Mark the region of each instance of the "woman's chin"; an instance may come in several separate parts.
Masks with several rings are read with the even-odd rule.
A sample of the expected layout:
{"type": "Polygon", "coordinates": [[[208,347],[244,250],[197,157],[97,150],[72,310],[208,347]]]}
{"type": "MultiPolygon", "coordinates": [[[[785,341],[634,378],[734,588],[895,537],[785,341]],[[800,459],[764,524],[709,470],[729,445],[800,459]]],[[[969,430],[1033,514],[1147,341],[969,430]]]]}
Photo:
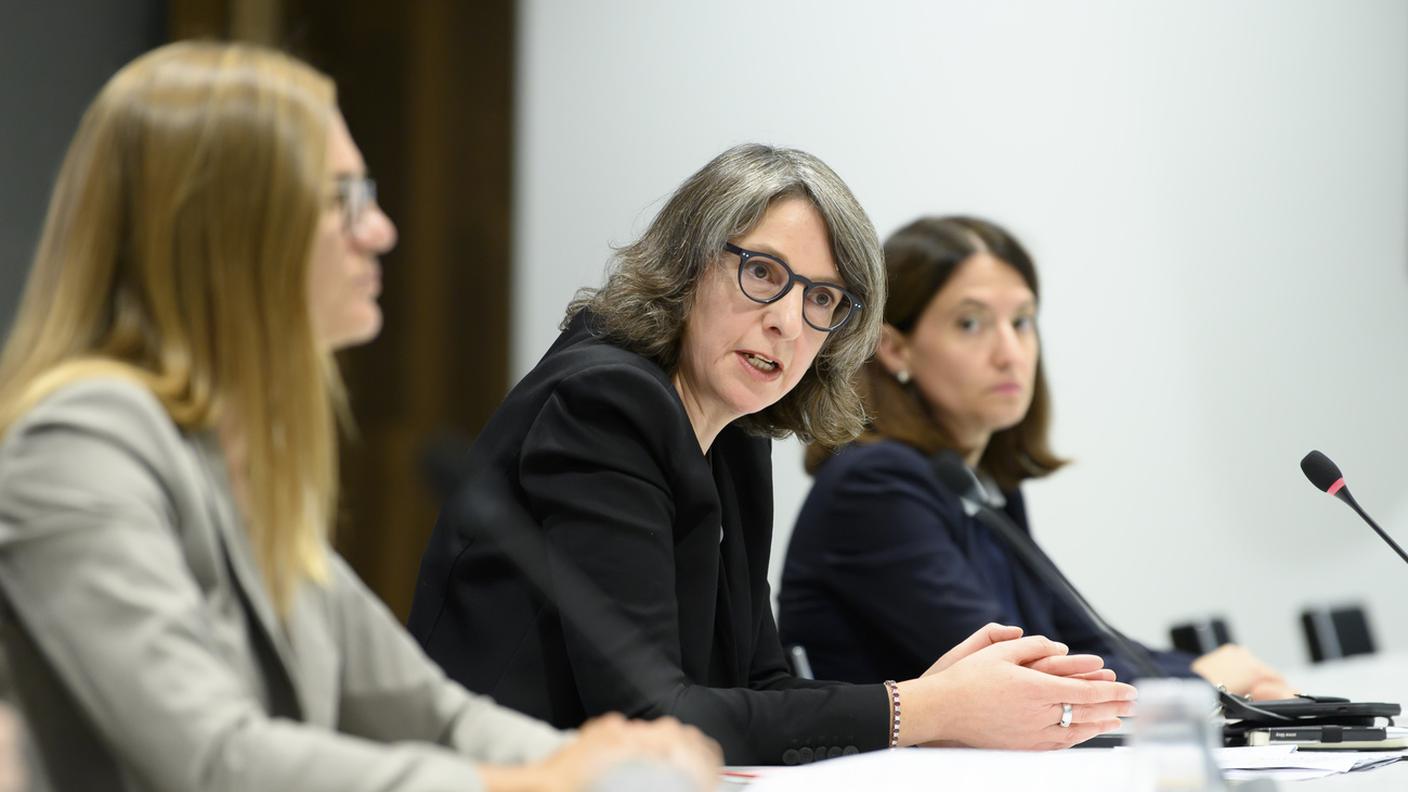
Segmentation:
{"type": "Polygon", "coordinates": [[[374,340],[381,332],[383,321],[382,315],[378,306],[372,305],[354,320],[347,321],[334,330],[325,334],[325,345],[335,351],[364,344],[374,340]]]}
{"type": "Polygon", "coordinates": [[[776,403],[776,400],[770,400],[754,398],[739,399],[733,400],[729,406],[734,416],[734,420],[761,412],[776,403]]]}
{"type": "Polygon", "coordinates": [[[994,416],[988,421],[988,425],[992,433],[1008,430],[1020,424],[1025,417],[1026,411],[1024,410],[1020,412],[1010,413],[994,416]]]}

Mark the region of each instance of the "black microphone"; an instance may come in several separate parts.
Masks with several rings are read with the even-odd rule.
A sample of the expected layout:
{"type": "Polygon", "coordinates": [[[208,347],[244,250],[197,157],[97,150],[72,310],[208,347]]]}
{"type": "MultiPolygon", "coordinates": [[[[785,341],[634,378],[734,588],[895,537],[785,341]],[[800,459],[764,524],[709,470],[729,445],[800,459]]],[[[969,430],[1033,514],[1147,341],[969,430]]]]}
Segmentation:
{"type": "Polygon", "coordinates": [[[1330,459],[1318,450],[1312,450],[1300,461],[1301,469],[1314,486],[1346,503],[1407,563],[1408,555],[1360,506],[1351,494],[1339,469],[1330,459]]]}
{"type": "Polygon", "coordinates": [[[932,468],[943,486],[959,498],[967,514],[976,518],[1001,538],[1052,591],[1065,599],[1070,606],[1082,613],[1108,639],[1118,652],[1140,669],[1144,676],[1164,679],[1170,675],[1157,665],[1146,650],[1105,621],[1038,545],[1004,514],[986,504],[981,494],[982,486],[974,473],[956,452],[945,449],[931,459],[932,468]]]}

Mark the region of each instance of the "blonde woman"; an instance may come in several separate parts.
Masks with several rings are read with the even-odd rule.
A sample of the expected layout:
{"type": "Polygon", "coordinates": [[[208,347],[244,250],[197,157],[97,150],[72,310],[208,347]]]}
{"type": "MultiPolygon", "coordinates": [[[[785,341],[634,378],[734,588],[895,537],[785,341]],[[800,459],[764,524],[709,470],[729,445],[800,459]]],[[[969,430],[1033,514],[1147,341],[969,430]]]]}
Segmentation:
{"type": "Polygon", "coordinates": [[[699,786],[708,786],[718,749],[678,723],[631,724],[618,717],[588,723],[578,739],[499,707],[445,679],[327,544],[336,501],[336,430],[344,399],[332,351],[373,338],[380,328],[378,255],[395,245],[396,229],[377,206],[364,164],[337,109],[332,81],[290,57],[240,45],[176,44],[144,55],[112,77],[85,115],[58,179],[16,326],[0,360],[0,585],[6,607],[3,636],[21,702],[44,757],[44,769],[58,789],[265,790],[576,789],[626,759],[662,759],[699,786]]]}

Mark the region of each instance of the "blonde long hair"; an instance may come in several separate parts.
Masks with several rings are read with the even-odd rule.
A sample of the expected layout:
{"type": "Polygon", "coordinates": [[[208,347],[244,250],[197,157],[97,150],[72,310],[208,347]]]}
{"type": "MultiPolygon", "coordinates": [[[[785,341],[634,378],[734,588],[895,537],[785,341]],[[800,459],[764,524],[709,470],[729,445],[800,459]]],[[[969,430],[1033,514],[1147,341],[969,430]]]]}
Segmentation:
{"type": "Polygon", "coordinates": [[[183,432],[206,432],[230,417],[241,427],[247,488],[241,505],[261,570],[279,612],[286,615],[300,580],[327,581],[327,543],[337,486],[336,429],[344,395],[334,360],[315,340],[308,307],[308,272],[313,234],[326,201],[325,155],[336,101],[332,80],[291,57],[249,45],[184,42],[165,46],[140,57],[113,76],[87,110],[60,170],[15,325],[0,357],[0,435],[53,390],[80,379],[118,375],[148,387],[183,432]]]}

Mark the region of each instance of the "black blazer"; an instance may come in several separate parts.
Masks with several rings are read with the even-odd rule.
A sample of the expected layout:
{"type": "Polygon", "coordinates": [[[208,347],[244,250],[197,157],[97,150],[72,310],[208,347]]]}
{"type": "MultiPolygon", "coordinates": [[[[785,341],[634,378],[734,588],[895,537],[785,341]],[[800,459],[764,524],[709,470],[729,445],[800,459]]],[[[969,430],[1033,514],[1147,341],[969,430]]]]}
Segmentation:
{"type": "MultiPolygon", "coordinates": [[[[1125,681],[1140,676],[1138,664],[1120,653],[1086,616],[1053,592],[987,527],[965,513],[959,499],[941,484],[926,455],[895,440],[846,446],[820,468],[790,540],[779,598],[779,617],[783,641],[804,645],[816,675],[859,682],[916,676],[943,653],[989,621],[1022,626],[1026,634],[1041,634],[1067,644],[1073,653],[1097,653],[1125,681]]],[[[1153,661],[1169,676],[1191,676],[1191,655],[1175,651],[1150,651],[1153,661]]],[[[1030,533],[1022,494],[1015,490],[1006,493],[1005,513],[1022,531],[1030,533]]]]}
{"type": "Polygon", "coordinates": [[[465,498],[502,500],[531,519],[511,521],[509,538],[497,538],[460,509],[445,508],[423,558],[409,626],[415,636],[452,678],[509,706],[562,727],[576,727],[589,717],[612,710],[645,719],[669,714],[697,726],[721,743],[729,764],[789,763],[883,747],[887,744],[888,702],[883,687],[804,681],[789,673],[772,614],[766,577],[773,521],[769,443],[728,426],[705,457],[669,376],[657,364],[596,338],[580,315],[494,414],[470,453],[476,475],[465,498]],[[564,603],[597,609],[585,619],[562,612],[564,603]]]}

